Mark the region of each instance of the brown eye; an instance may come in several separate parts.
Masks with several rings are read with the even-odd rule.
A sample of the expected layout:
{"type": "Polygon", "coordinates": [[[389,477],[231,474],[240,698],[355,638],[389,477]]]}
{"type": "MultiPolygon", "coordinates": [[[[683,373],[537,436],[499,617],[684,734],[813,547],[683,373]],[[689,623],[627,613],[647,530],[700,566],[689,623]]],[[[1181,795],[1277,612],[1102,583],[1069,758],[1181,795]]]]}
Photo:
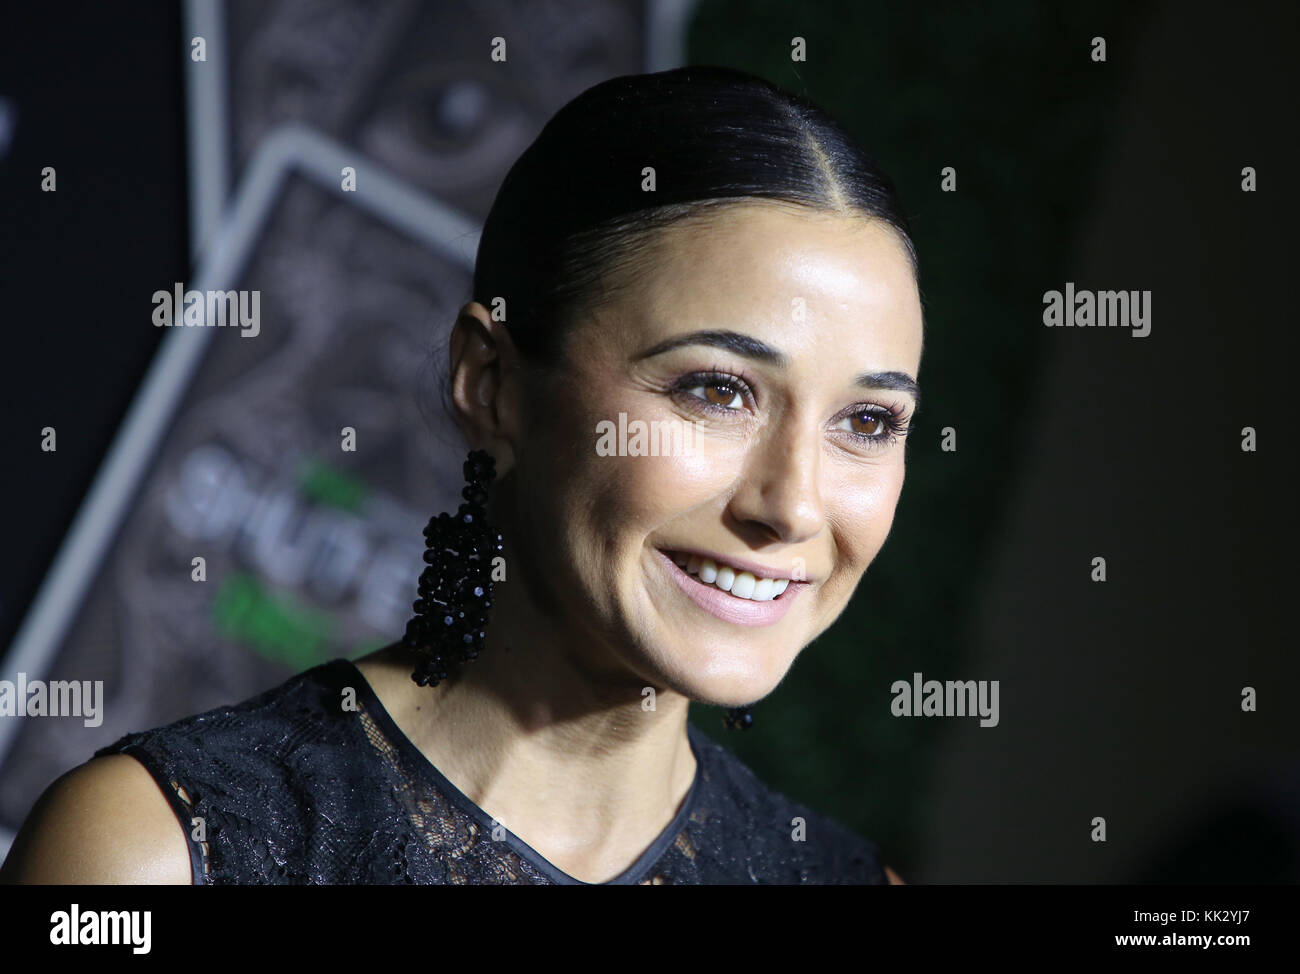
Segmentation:
{"type": "Polygon", "coordinates": [[[874,436],[879,434],[884,424],[880,416],[869,412],[863,412],[849,417],[852,431],[863,435],[874,436]]]}
{"type": "Polygon", "coordinates": [[[694,399],[702,400],[704,405],[696,407],[711,411],[716,415],[743,410],[747,402],[753,398],[743,378],[734,378],[722,373],[696,373],[685,377],[675,386],[675,391],[694,399]]]}
{"type": "Polygon", "coordinates": [[[733,405],[738,396],[738,392],[731,386],[725,383],[715,382],[703,385],[704,398],[711,403],[721,406],[733,405]]]}

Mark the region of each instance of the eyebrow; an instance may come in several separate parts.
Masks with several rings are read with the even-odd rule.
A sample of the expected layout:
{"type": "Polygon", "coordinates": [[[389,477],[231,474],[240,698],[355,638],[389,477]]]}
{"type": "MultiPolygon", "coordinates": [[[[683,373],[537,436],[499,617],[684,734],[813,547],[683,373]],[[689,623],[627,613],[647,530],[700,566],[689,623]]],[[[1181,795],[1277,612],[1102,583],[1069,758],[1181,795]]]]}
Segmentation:
{"type": "MultiPolygon", "coordinates": [[[[663,341],[634,356],[634,360],[649,358],[686,346],[700,345],[724,349],[746,358],[781,368],[788,366],[789,358],[784,353],[757,339],[735,332],[723,330],[705,330],[685,334],[663,341]]],[[[885,389],[904,393],[913,397],[915,410],[920,408],[920,386],[910,374],[900,371],[864,372],[853,380],[859,387],[885,389]]]]}

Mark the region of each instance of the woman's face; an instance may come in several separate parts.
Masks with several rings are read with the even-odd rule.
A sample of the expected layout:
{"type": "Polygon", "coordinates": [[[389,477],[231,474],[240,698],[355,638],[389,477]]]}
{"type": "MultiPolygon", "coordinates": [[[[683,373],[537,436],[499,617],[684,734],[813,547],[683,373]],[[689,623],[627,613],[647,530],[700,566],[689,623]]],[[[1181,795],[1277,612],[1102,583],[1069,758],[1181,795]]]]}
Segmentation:
{"type": "Polygon", "coordinates": [[[503,530],[527,577],[527,590],[589,672],[629,686],[669,688],[697,700],[728,706],[757,701],[777,686],[800,651],[837,619],[889,532],[904,478],[904,428],[917,404],[908,387],[919,373],[923,316],[911,267],[896,233],[879,221],[760,203],[728,207],[701,224],[674,225],[659,237],[643,277],[571,326],[564,365],[545,387],[544,401],[523,402],[527,426],[514,446],[517,506],[503,530]]]}

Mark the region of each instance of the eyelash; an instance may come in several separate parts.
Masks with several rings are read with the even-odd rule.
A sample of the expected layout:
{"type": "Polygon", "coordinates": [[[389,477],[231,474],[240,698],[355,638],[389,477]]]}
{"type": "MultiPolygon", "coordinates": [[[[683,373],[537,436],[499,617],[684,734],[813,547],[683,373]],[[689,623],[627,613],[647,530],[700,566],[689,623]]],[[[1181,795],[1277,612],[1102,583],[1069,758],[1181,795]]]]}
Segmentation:
{"type": "MultiPolygon", "coordinates": [[[[714,403],[694,394],[692,390],[713,385],[730,387],[751,404],[755,401],[751,383],[745,375],[711,370],[684,375],[673,384],[672,391],[691,399],[691,407],[718,415],[734,412],[735,408],[714,403]]],[[[889,445],[907,434],[911,422],[903,406],[896,404],[887,407],[881,404],[858,404],[837,417],[837,421],[860,415],[867,415],[884,422],[884,433],[869,435],[847,430],[850,436],[877,448],[889,445]]]]}

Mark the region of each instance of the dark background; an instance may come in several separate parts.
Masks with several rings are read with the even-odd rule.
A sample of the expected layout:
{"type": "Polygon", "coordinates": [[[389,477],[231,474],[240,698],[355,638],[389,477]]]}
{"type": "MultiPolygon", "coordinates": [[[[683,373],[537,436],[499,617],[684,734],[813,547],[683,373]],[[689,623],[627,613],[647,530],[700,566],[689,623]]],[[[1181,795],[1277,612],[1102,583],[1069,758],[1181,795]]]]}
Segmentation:
{"type": "MultiPolygon", "coordinates": [[[[700,707],[693,719],[737,750],[764,780],[880,842],[891,865],[912,882],[1294,882],[1300,878],[1300,734],[1290,693],[1300,675],[1285,609],[1296,583],[1292,396],[1297,152],[1295,138],[1297,11],[1293,4],[1001,3],[994,12],[957,4],[707,2],[695,6],[684,45],[686,62],[731,64],[808,94],[845,122],[894,178],[914,222],[929,329],[921,377],[925,401],[908,447],[908,476],[893,533],[844,618],[806,651],[745,736],[722,733],[718,712],[700,707]],[[1082,288],[1152,290],[1152,334],[1136,340],[1123,329],[1044,329],[1041,295],[1069,281],[1082,288]],[[890,684],[919,670],[929,679],[999,679],[1001,722],[890,716],[890,684]],[[808,62],[790,62],[792,36],[807,38],[808,62]],[[1258,430],[1258,452],[1240,451],[1241,427],[1258,430]],[[1241,167],[1257,169],[1258,192],[1241,192],[1241,167]],[[1107,558],[1108,582],[1089,580],[1093,557],[1107,558]],[[958,192],[939,191],[944,166],[957,169],[958,192]],[[1244,686],[1257,688],[1259,712],[1241,712],[1244,686]],[[939,450],[942,428],[957,429],[957,452],[939,450]],[[1090,840],[1093,817],[1107,819],[1107,842],[1090,840]],[[1089,59],[1095,35],[1108,41],[1104,64],[1089,59]]],[[[4,318],[2,453],[6,551],[0,561],[0,646],[12,639],[165,332],[148,324],[149,294],[193,267],[185,89],[192,82],[180,7],[51,3],[6,9],[0,22],[0,92],[15,123],[0,157],[0,304],[4,318]],[[58,453],[38,451],[40,427],[58,428],[58,453]],[[38,191],[43,165],[57,166],[58,192],[38,191]]],[[[505,168],[558,105],[603,76],[646,69],[634,41],[649,19],[641,4],[557,5],[567,17],[590,17],[590,38],[558,56],[520,4],[232,4],[226,10],[237,84],[296,62],[269,43],[275,19],[348,13],[389,30],[439,16],[481,38],[504,33],[523,62],[513,102],[486,109],[512,118],[508,139],[419,122],[441,111],[438,100],[407,97],[482,68],[439,29],[391,43],[413,67],[407,77],[343,75],[332,84],[358,94],[352,102],[232,95],[231,169],[236,173],[270,123],[299,117],[381,157],[387,142],[371,126],[399,107],[407,114],[392,125],[421,151],[385,160],[422,189],[480,219],[505,168]]]]}

